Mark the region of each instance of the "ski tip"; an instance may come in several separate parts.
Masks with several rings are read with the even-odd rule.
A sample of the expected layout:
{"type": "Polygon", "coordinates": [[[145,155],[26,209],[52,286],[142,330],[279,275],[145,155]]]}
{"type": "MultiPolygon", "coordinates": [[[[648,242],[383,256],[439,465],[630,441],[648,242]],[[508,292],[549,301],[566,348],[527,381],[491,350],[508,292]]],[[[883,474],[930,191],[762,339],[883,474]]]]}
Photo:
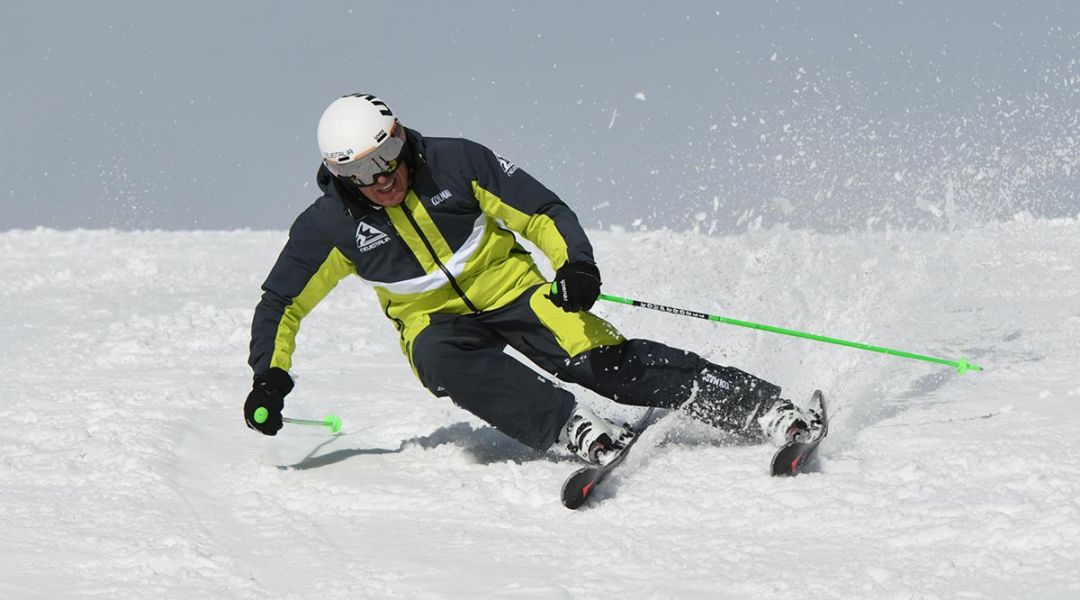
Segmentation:
{"type": "Polygon", "coordinates": [[[576,472],[569,478],[565,481],[562,491],[562,502],[565,507],[572,510],[576,509],[582,506],[588,499],[595,486],[596,480],[594,469],[588,468],[583,468],[576,472]]]}
{"type": "Polygon", "coordinates": [[[574,510],[578,509],[584,504],[588,497],[588,493],[583,490],[570,496],[564,496],[562,503],[567,509],[574,510]]]}
{"type": "Polygon", "coordinates": [[[777,450],[771,462],[771,476],[795,476],[805,472],[806,468],[816,461],[816,451],[821,441],[820,439],[813,442],[791,442],[777,450]]]}

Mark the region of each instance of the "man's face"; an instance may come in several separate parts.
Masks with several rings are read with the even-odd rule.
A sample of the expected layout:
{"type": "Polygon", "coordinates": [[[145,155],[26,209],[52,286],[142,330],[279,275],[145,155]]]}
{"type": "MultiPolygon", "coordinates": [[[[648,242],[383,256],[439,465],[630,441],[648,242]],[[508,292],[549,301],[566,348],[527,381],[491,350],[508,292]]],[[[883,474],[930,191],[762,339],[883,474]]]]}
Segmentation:
{"type": "Polygon", "coordinates": [[[360,188],[365,197],[375,204],[385,207],[395,206],[402,203],[408,190],[408,166],[404,163],[390,175],[379,175],[373,185],[360,188]]]}

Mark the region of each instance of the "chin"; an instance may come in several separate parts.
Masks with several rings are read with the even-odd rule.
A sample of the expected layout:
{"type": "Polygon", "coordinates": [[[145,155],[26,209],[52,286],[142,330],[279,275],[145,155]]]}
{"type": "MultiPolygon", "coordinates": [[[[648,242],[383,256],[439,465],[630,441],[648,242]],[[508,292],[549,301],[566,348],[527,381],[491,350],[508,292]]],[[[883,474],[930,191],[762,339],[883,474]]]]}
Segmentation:
{"type": "Polygon", "coordinates": [[[369,198],[371,201],[380,206],[387,207],[400,205],[404,200],[406,194],[401,194],[388,197],[383,197],[369,198]]]}

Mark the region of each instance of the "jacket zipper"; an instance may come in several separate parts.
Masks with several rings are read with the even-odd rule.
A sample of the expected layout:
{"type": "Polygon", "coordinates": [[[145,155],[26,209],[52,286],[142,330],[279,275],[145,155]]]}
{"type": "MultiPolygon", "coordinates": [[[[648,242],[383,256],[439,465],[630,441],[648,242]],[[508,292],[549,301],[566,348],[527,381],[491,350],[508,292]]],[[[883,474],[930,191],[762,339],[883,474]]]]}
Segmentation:
{"type": "Polygon", "coordinates": [[[431,244],[421,230],[413,215],[406,205],[402,202],[401,207],[404,213],[430,254],[433,260],[446,277],[454,290],[464,302],[469,309],[476,313],[481,312],[466,295],[458,283],[456,279],[439,259],[436,252],[431,244]]]}

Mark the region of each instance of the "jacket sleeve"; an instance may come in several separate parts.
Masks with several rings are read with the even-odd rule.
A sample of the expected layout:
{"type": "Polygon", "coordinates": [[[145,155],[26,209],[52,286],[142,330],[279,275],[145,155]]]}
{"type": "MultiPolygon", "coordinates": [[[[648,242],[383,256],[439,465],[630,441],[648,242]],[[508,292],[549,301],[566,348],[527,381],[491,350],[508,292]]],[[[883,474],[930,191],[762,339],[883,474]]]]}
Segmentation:
{"type": "Polygon", "coordinates": [[[355,272],[355,267],[334,245],[332,239],[322,233],[317,225],[316,210],[313,206],[300,216],[290,229],[289,238],[262,287],[263,295],[254,312],[250,345],[249,364],[257,376],[273,366],[289,371],[301,320],[346,276],[355,272]]]}
{"type": "Polygon", "coordinates": [[[536,245],[549,259],[553,268],[557,269],[568,262],[594,262],[592,247],[574,212],[554,193],[513,163],[481,145],[467,141],[465,150],[470,166],[474,171],[472,184],[474,194],[484,212],[495,218],[536,245]]]}

